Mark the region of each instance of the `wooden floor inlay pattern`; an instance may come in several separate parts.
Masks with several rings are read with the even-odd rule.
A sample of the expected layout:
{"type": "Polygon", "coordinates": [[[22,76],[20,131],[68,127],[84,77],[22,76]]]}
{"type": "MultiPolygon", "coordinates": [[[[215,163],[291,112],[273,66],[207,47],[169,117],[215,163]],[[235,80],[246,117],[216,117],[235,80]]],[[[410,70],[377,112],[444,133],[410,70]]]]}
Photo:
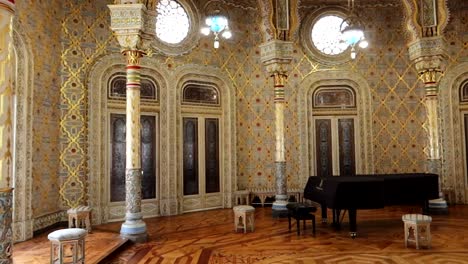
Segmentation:
{"type": "MultiPolygon", "coordinates": [[[[85,259],[87,264],[99,263],[127,241],[127,239],[122,239],[119,233],[96,230],[92,230],[94,231],[86,236],[85,243],[85,259]]],[[[46,233],[28,241],[15,244],[13,250],[13,263],[18,264],[42,264],[50,262],[50,244],[46,233]]]]}
{"type": "MultiPolygon", "coordinates": [[[[272,219],[271,208],[257,208],[255,215],[255,233],[234,233],[232,209],[224,209],[192,213],[177,216],[146,219],[150,238],[149,242],[142,244],[129,244],[101,262],[114,264],[129,263],[274,263],[433,263],[468,263],[468,206],[451,206],[449,215],[434,215],[431,226],[432,240],[432,248],[420,250],[405,248],[402,218],[402,214],[419,212],[418,207],[390,207],[383,209],[358,211],[358,237],[354,240],[349,237],[346,216],[341,231],[336,231],[328,225],[322,225],[318,220],[316,236],[312,235],[310,224],[306,230],[297,237],[294,226],[292,232],[288,231],[287,219],[272,219]]],[[[121,223],[112,223],[100,226],[98,230],[118,233],[121,223]]],[[[15,245],[15,256],[20,253],[15,245]]],[[[47,263],[45,262],[26,262],[30,263],[47,263]]]]}

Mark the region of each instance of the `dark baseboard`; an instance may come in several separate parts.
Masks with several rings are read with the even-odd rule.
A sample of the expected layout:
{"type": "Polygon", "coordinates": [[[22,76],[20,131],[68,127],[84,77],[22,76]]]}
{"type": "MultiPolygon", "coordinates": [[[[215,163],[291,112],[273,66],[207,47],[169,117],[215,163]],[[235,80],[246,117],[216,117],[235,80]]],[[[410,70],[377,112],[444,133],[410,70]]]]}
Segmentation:
{"type": "Polygon", "coordinates": [[[42,234],[47,233],[49,233],[57,229],[62,228],[68,228],[68,222],[66,221],[61,221],[63,222],[58,222],[56,223],[41,229],[34,231],[33,232],[33,237],[35,237],[42,234]]]}

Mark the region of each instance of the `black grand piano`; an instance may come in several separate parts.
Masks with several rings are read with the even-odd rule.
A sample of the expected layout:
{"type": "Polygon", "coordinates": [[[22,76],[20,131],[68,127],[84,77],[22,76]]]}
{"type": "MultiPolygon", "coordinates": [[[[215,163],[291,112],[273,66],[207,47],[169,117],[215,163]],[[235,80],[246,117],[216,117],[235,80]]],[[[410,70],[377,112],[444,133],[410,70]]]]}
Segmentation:
{"type": "Polygon", "coordinates": [[[427,205],[428,200],[439,198],[438,179],[438,174],[412,173],[406,174],[376,174],[347,176],[309,177],[307,184],[304,190],[304,198],[311,200],[320,204],[322,209],[322,221],[326,221],[327,217],[327,207],[333,210],[333,224],[339,227],[339,218],[341,210],[347,210],[349,216],[350,234],[352,238],[356,238],[356,217],[357,209],[377,209],[389,205],[399,205],[420,204],[424,209],[427,205]]]}

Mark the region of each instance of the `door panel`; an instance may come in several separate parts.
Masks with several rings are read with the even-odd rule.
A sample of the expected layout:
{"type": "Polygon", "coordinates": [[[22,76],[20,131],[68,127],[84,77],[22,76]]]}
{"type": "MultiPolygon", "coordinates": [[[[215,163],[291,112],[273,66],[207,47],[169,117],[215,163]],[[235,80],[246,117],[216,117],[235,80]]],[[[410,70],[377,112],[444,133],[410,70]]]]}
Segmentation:
{"type": "MultiPolygon", "coordinates": [[[[464,117],[464,124],[465,134],[464,132],[465,138],[465,156],[466,168],[468,168],[468,114],[465,114],[464,117]]],[[[468,172],[466,176],[468,180],[468,172]]]]}
{"type": "Polygon", "coordinates": [[[198,176],[198,118],[183,118],[183,185],[184,195],[193,195],[199,193],[198,176]]]}
{"type": "Polygon", "coordinates": [[[142,182],[142,199],[152,199],[156,198],[156,160],[155,153],[156,155],[155,146],[155,116],[141,116],[141,164],[143,173],[142,182]]]}
{"type": "Polygon", "coordinates": [[[205,116],[196,114],[192,116],[183,117],[183,154],[183,174],[182,178],[183,192],[183,201],[182,210],[185,212],[209,209],[212,208],[218,208],[223,206],[223,200],[221,178],[220,137],[220,125],[219,118],[205,116]]]}
{"type": "Polygon", "coordinates": [[[355,157],[354,134],[354,119],[339,119],[338,122],[339,146],[339,152],[340,176],[348,176],[355,175],[355,157]]]}
{"type": "Polygon", "coordinates": [[[218,119],[212,118],[206,118],[205,121],[205,171],[206,193],[215,193],[220,191],[219,165],[219,132],[218,119]]]}
{"type": "MultiPolygon", "coordinates": [[[[126,167],[126,118],[125,114],[111,114],[111,173],[110,202],[120,202],[125,201],[125,195],[126,191],[125,187],[126,167]]],[[[141,164],[143,173],[142,184],[142,199],[152,199],[156,198],[156,139],[155,137],[156,131],[155,125],[156,121],[156,116],[141,116],[141,164]]]]}
{"type": "Polygon", "coordinates": [[[110,181],[111,179],[110,194],[110,201],[113,202],[125,201],[125,181],[126,159],[126,126],[125,115],[121,114],[111,114],[111,150],[111,174],[110,181]]]}
{"type": "Polygon", "coordinates": [[[331,117],[322,117],[314,119],[315,121],[315,131],[316,175],[322,177],[337,175],[344,176],[356,175],[355,133],[354,128],[354,118],[341,118],[338,116],[333,116],[331,117]]]}
{"type": "Polygon", "coordinates": [[[332,176],[332,149],[331,126],[331,120],[327,119],[315,119],[316,135],[316,156],[317,172],[317,176],[324,177],[328,176],[332,176]]]}

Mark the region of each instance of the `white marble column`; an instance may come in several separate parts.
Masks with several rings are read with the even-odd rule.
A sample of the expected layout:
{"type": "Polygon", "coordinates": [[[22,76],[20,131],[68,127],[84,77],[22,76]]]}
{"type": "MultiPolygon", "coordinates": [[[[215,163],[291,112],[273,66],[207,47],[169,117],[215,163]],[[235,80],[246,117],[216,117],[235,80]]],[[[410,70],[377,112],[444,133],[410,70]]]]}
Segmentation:
{"type": "Polygon", "coordinates": [[[275,201],[272,207],[272,213],[273,217],[283,217],[287,215],[287,210],[286,206],[288,202],[286,170],[285,145],[284,120],[285,98],[285,82],[287,78],[287,74],[286,67],[291,63],[292,46],[292,42],[278,40],[274,40],[261,45],[261,59],[266,67],[268,73],[273,77],[274,83],[275,124],[275,170],[276,190],[275,201]]]}
{"type": "Polygon", "coordinates": [[[284,119],[285,99],[285,93],[284,89],[285,79],[287,78],[286,73],[276,72],[273,74],[274,82],[274,93],[275,115],[275,168],[276,190],[275,201],[272,206],[274,216],[282,216],[286,210],[286,206],[288,202],[287,187],[287,179],[285,175],[286,170],[285,147],[284,119]]]}
{"type": "Polygon", "coordinates": [[[141,204],[142,196],[141,191],[142,181],[141,158],[140,111],[140,59],[143,55],[142,51],[134,50],[127,50],[122,53],[127,57],[126,75],[127,73],[126,96],[126,185],[126,211],[125,222],[122,224],[120,233],[124,237],[136,242],[145,242],[147,239],[147,230],[145,222],[142,219],[141,204]]]}
{"type": "Polygon", "coordinates": [[[123,4],[109,5],[111,16],[111,27],[115,34],[127,61],[126,68],[127,79],[126,92],[126,211],[125,222],[122,224],[120,233],[122,237],[128,238],[134,242],[145,242],[147,239],[147,227],[143,219],[141,202],[142,198],[141,189],[142,183],[140,126],[140,60],[144,54],[143,49],[144,45],[143,38],[145,21],[147,18],[145,5],[140,3],[142,1],[115,1],[123,4]]]}

